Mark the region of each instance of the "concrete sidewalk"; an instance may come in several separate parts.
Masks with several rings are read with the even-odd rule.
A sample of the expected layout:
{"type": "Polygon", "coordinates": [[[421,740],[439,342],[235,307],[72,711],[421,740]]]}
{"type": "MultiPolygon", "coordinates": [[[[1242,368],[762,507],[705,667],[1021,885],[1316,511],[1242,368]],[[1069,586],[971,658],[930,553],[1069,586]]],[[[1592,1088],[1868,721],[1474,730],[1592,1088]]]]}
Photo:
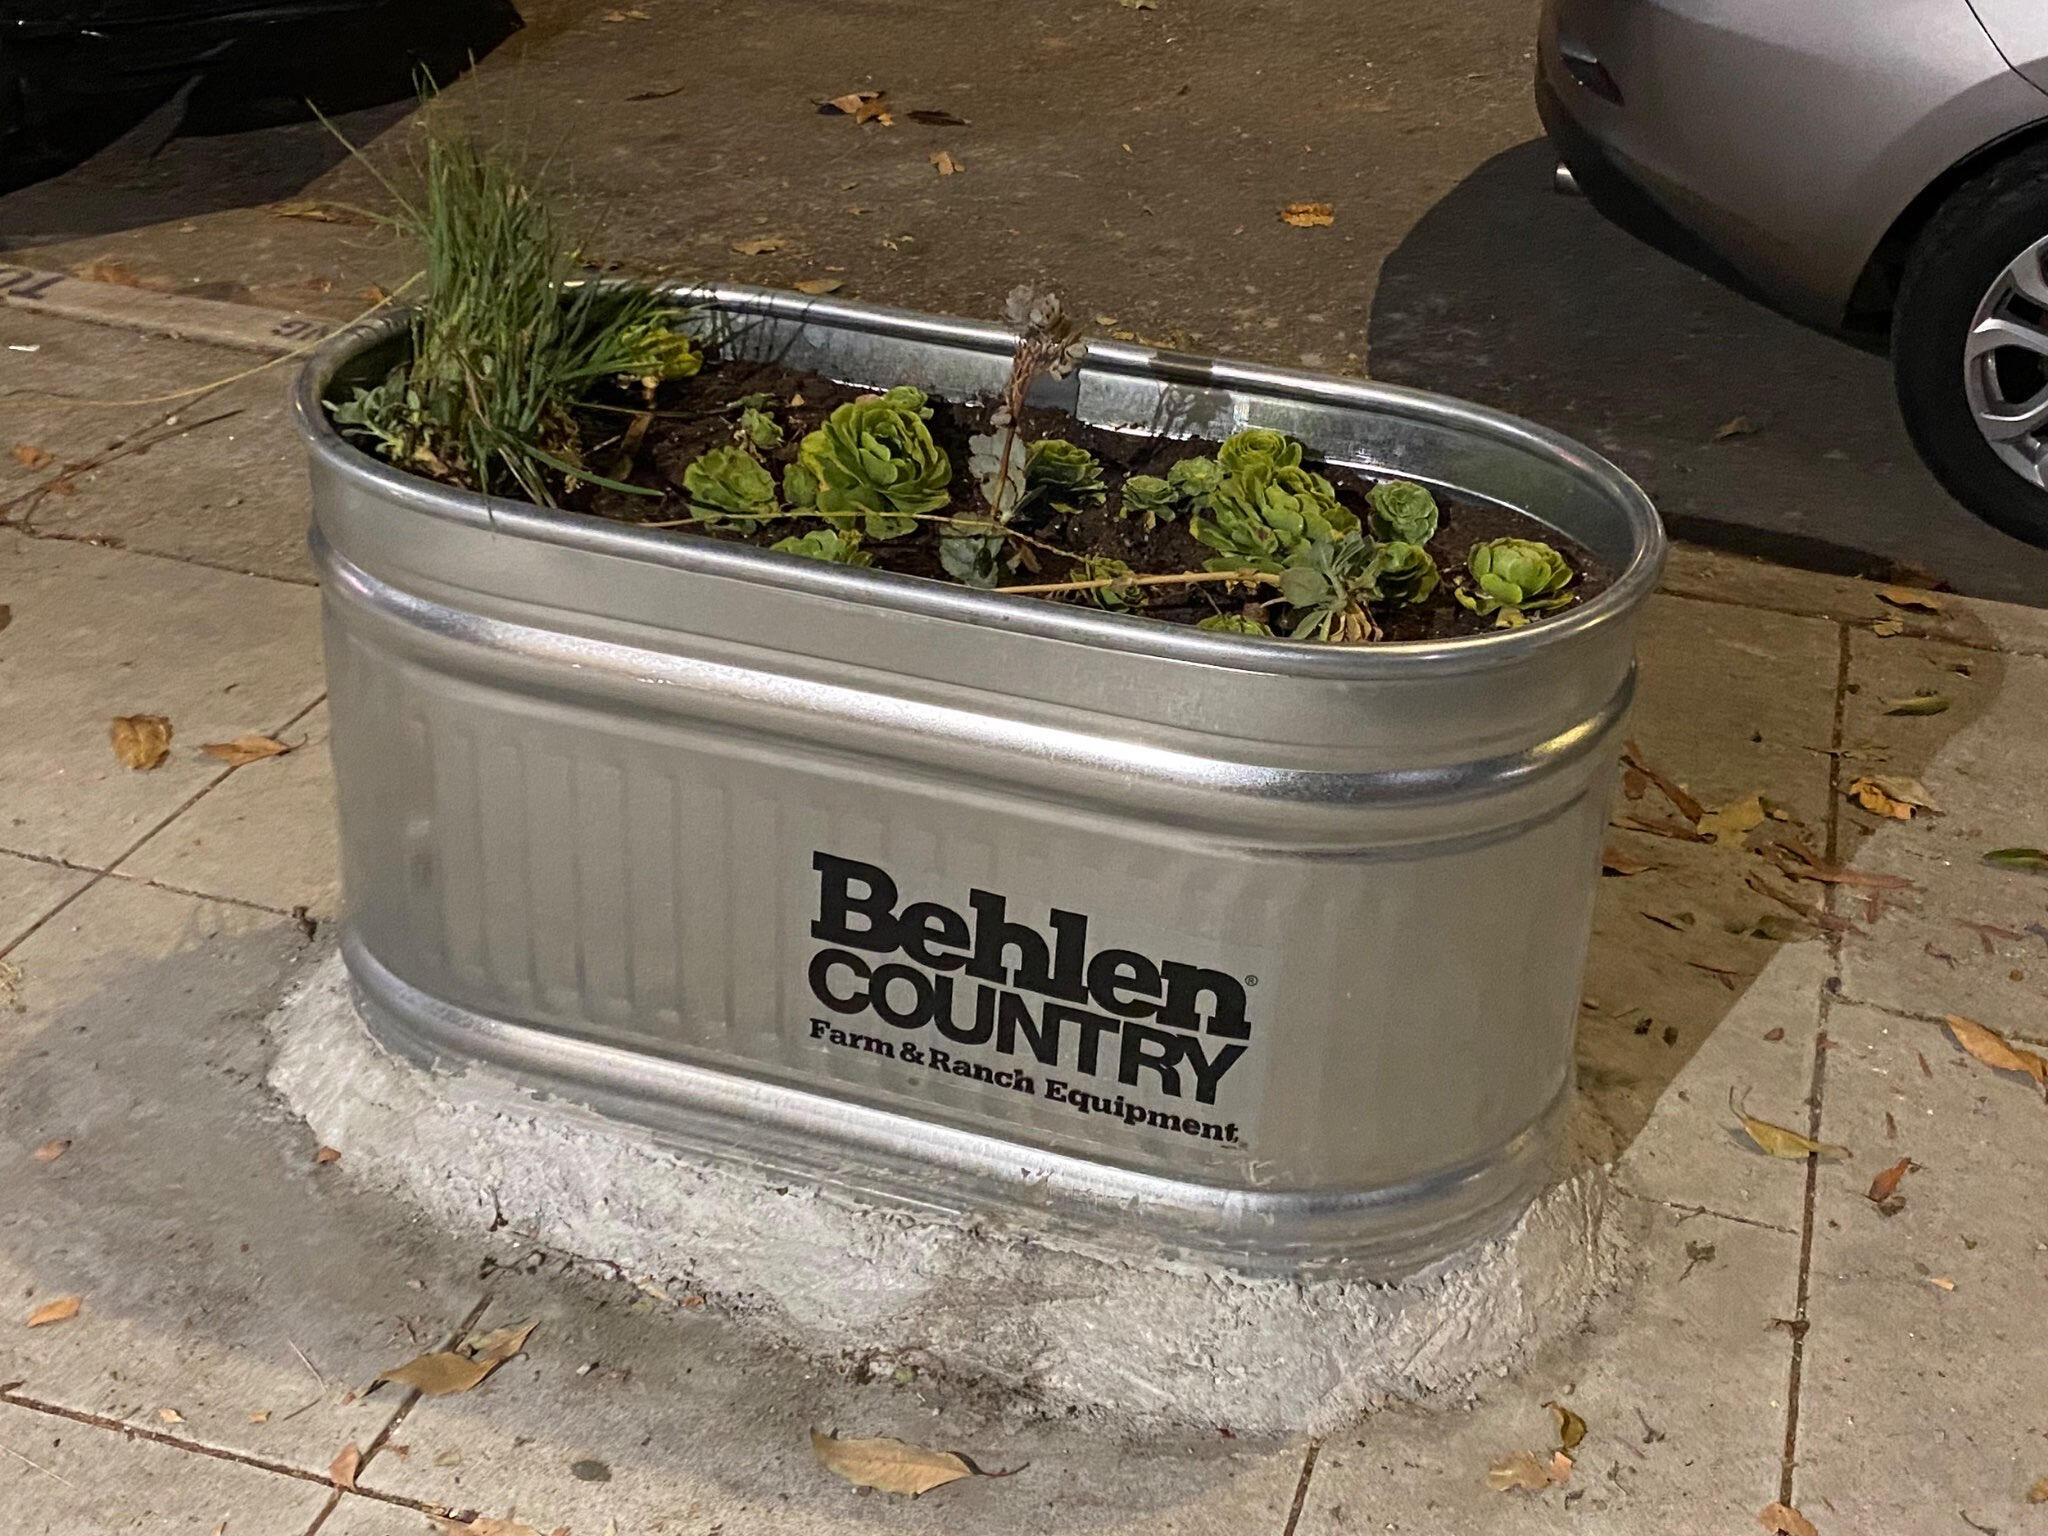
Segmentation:
{"type": "Polygon", "coordinates": [[[541,1252],[509,1228],[480,1241],[446,1235],[317,1147],[265,1090],[267,1010],[325,948],[337,899],[315,593],[302,557],[305,492],[283,411],[284,368],[254,374],[188,410],[157,397],[252,367],[251,353],[0,309],[10,382],[123,405],[9,401],[0,443],[44,449],[49,465],[0,464],[0,945],[0,1292],[0,1501],[15,1530],[81,1536],[126,1530],[365,1536],[428,1530],[428,1512],[512,1516],[542,1532],[746,1536],[874,1530],[964,1533],[1738,1532],[1783,1500],[1829,1536],[2048,1532],[2027,1490],[2048,1473],[2048,1356],[2035,1339],[2048,1269],[2048,1125],[2037,1086],[1964,1055],[1939,1021],[1959,1012],[2020,1041],[2048,1038],[2048,878],[1984,864],[1991,848],[2048,845],[2048,613],[1944,597],[1900,609],[1869,586],[1681,551],[1649,622],[1635,735],[1645,758],[1713,807],[1769,808],[1750,845],[1797,833],[1821,863],[1910,880],[1899,890],[1792,879],[1754,850],[1689,842],[1654,788],[1616,805],[1615,874],[1604,881],[1580,1039],[1581,1156],[1612,1162],[1644,1234],[1630,1279],[1575,1337],[1451,1401],[1393,1406],[1319,1442],[1129,1435],[1087,1417],[1039,1423],[983,1392],[854,1359],[837,1370],[755,1349],[720,1304],[541,1252]],[[957,1482],[914,1502],[851,1490],[814,1463],[811,1427],[946,1446],[1015,1476],[957,1482]],[[431,1399],[371,1382],[377,1373],[475,1329],[537,1319],[525,1351],[470,1393],[431,1399]],[[1587,1422],[1568,1481],[1538,1493],[1493,1491],[1490,1466],[1556,1445],[1551,1400],[1587,1422]],[[1769,1159],[1738,1130],[1730,1094],[1753,1115],[1852,1148],[1840,1162],[1769,1159]],[[107,745],[108,719],[146,712],[173,721],[169,760],[148,773],[122,768],[107,745]],[[1920,780],[1940,812],[1891,821],[1844,797],[1860,774],[1920,780]],[[288,754],[233,768],[198,749],[252,731],[288,742],[288,754]],[[1867,1199],[1873,1177],[1905,1158],[1900,1208],[1867,1199]],[[80,1296],[71,1320],[26,1328],[34,1308],[80,1296]],[[1941,714],[1887,713],[1897,699],[1936,692],[1941,714]]]}

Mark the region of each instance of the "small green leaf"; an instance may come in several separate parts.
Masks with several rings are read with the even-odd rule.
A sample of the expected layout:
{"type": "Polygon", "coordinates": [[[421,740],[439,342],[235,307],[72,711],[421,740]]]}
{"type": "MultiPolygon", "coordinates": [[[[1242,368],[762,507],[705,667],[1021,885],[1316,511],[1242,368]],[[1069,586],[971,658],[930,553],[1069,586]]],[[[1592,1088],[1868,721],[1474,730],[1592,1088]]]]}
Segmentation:
{"type": "Polygon", "coordinates": [[[2029,847],[2010,847],[1990,851],[1983,856],[1983,862],[1998,868],[2033,873],[2048,873],[2048,850],[2029,847]]]}
{"type": "Polygon", "coordinates": [[[1892,716],[1933,716],[1944,712],[1951,707],[1951,700],[1943,694],[1930,692],[1912,695],[1888,701],[1882,713],[1892,716]]]}

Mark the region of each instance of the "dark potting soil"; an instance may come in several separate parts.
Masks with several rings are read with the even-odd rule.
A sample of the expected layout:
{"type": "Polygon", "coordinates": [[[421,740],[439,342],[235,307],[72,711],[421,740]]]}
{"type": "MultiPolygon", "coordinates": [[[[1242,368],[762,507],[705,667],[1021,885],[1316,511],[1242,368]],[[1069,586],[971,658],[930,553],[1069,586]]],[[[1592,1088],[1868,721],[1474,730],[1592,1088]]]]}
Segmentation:
{"type": "MultiPolygon", "coordinates": [[[[581,483],[564,498],[568,508],[630,524],[673,524],[665,531],[762,547],[823,525],[815,516],[779,519],[745,531],[710,529],[690,521],[683,472],[703,452],[733,442],[732,401],[755,393],[774,396],[767,409],[784,429],[783,443],[761,455],[778,480],[802,441],[836,407],[872,391],[758,362],[710,362],[694,378],[663,386],[642,428],[633,425],[645,402],[627,393],[579,413],[585,463],[608,478],[661,491],[659,499],[581,483]]],[[[1066,513],[1037,501],[1024,509],[1013,525],[1036,540],[1074,554],[1112,557],[1141,575],[1197,571],[1217,553],[1190,536],[1185,515],[1151,528],[1119,514],[1122,482],[1131,475],[1164,475],[1176,460],[1216,452],[1213,439],[1151,437],[1087,427],[1058,411],[1036,408],[1024,412],[1023,438],[1062,437],[1098,458],[1109,491],[1102,505],[1066,513]]],[[[1465,609],[1452,595],[1452,581],[1474,543],[1505,537],[1541,539],[1559,550],[1577,573],[1571,589],[1582,603],[1611,583],[1612,575],[1584,547],[1524,514],[1491,505],[1439,497],[1440,527],[1428,546],[1445,579],[1423,604],[1375,606],[1373,613],[1389,641],[1429,640],[1488,632],[1495,622],[1465,609]]],[[[989,403],[956,403],[934,398],[928,428],[953,465],[959,512],[986,511],[968,470],[968,437],[988,431],[989,403]]],[[[1247,599],[1214,584],[1144,588],[1124,611],[1190,625],[1247,599]]],[[[938,541],[944,524],[931,520],[901,539],[865,541],[877,569],[949,581],[940,563],[938,541]]],[[[1083,578],[1067,556],[1033,548],[1035,563],[1003,575],[1007,587],[1083,578]]],[[[1364,521],[1373,480],[1341,467],[1311,462],[1334,486],[1341,503],[1364,521]]],[[[1083,603],[1086,593],[1046,599],[1083,603]]]]}

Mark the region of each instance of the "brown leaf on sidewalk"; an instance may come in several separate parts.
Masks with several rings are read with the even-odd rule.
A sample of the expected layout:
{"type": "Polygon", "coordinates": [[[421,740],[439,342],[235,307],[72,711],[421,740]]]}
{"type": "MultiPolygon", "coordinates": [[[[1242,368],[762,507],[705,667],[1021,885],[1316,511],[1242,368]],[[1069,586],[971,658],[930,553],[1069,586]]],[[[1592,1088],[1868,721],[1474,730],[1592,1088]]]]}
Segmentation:
{"type": "Polygon", "coordinates": [[[333,1459],[328,1470],[329,1479],[334,1486],[349,1491],[356,1491],[356,1477],[362,1463],[362,1452],[354,1442],[349,1442],[333,1459]]]}
{"type": "Polygon", "coordinates": [[[4,631],[12,623],[12,613],[11,606],[6,604],[0,604],[0,631],[4,631]]]}
{"type": "Polygon", "coordinates": [[[1639,745],[1632,739],[1624,743],[1624,762],[1647,778],[1686,820],[1697,826],[1706,812],[1701,803],[1681,786],[1646,760],[1639,745]]]}
{"type": "Polygon", "coordinates": [[[538,1326],[537,1319],[524,1322],[507,1325],[473,1337],[465,1342],[463,1347],[475,1358],[495,1365],[510,1360],[522,1352],[528,1339],[538,1326]]]}
{"type": "Polygon", "coordinates": [[[1574,1451],[1584,1439],[1588,1428],[1585,1419],[1560,1402],[1553,1400],[1543,1404],[1556,1416],[1559,1448],[1566,1452],[1574,1451]]]}
{"type": "Polygon", "coordinates": [[[160,291],[168,286],[161,278],[142,278],[121,262],[106,258],[98,258],[72,270],[72,275],[84,280],[120,286],[160,291]]]}
{"type": "Polygon", "coordinates": [[[838,278],[814,278],[797,281],[794,285],[795,289],[801,293],[812,296],[817,296],[831,293],[843,287],[843,280],[838,278]]]}
{"type": "Polygon", "coordinates": [[[779,236],[768,236],[733,242],[730,249],[741,255],[765,255],[781,250],[790,243],[786,238],[779,236]]]}
{"type": "Polygon", "coordinates": [[[1896,637],[1904,632],[1905,626],[1903,619],[1896,615],[1888,615],[1874,621],[1869,627],[1873,634],[1885,638],[1896,637]]]}
{"type": "Polygon", "coordinates": [[[1877,595],[1880,600],[1895,607],[1931,613],[1944,612],[1944,606],[1940,599],[1933,593],[1918,589],[1899,586],[1886,586],[1878,589],[1877,595]]]}
{"type": "Polygon", "coordinates": [[[202,744],[199,750],[204,754],[233,766],[237,766],[288,753],[293,749],[285,743],[267,735],[248,733],[229,741],[202,744]]]}
{"type": "Polygon", "coordinates": [[[2048,1503],[2048,1475],[2044,1475],[2033,1484],[2029,1489],[2026,1496],[2027,1502],[2035,1504],[2048,1503]]]}
{"type": "Polygon", "coordinates": [[[78,1315],[82,1305],[82,1298],[75,1294],[54,1299],[34,1309],[26,1318],[26,1326],[33,1328],[69,1321],[78,1315]]]}
{"type": "Polygon", "coordinates": [[[1975,1059],[1995,1069],[2023,1073],[2048,1089],[2048,1060],[2032,1050],[2012,1045],[1996,1032],[1963,1016],[1947,1014],[1944,1022],[1957,1043],[1975,1059]]]}
{"type": "Polygon", "coordinates": [[[70,1138],[54,1138],[38,1146],[32,1155],[38,1162],[49,1163],[61,1158],[73,1144],[70,1138]]]}
{"type": "Polygon", "coordinates": [[[1496,1492],[1541,1492],[1568,1479],[1573,1465],[1571,1458],[1561,1451],[1553,1454],[1548,1460],[1541,1459],[1524,1449],[1493,1463],[1487,1474],[1487,1485],[1496,1492]]]}
{"type": "Polygon", "coordinates": [[[1931,716],[1946,712],[1951,706],[1951,700],[1945,695],[1935,692],[1925,692],[1886,701],[1883,713],[1889,716],[1931,716]]]}
{"type": "Polygon", "coordinates": [[[926,1448],[893,1438],[846,1439],[814,1430],[810,1433],[814,1455],[822,1466],[857,1487],[872,1488],[882,1492],[916,1496],[974,1474],[974,1470],[957,1454],[926,1448]]]}
{"type": "Polygon", "coordinates": [[[1720,425],[1712,435],[1712,441],[1719,442],[1756,434],[1760,430],[1751,419],[1744,415],[1737,415],[1720,425]]]}
{"type": "Polygon", "coordinates": [[[337,1149],[330,1146],[322,1145],[317,1148],[313,1158],[315,1165],[331,1165],[340,1161],[343,1154],[337,1149]]]}
{"type": "Polygon", "coordinates": [[[32,471],[41,469],[54,461],[54,455],[39,446],[26,443],[17,443],[11,451],[13,459],[23,467],[32,471]]]}
{"type": "Polygon", "coordinates": [[[1907,877],[1886,873],[1857,870],[1825,863],[1803,847],[1782,841],[1761,852],[1789,878],[1877,890],[1897,890],[1914,888],[1914,882],[1907,877]]]}
{"type": "Polygon", "coordinates": [[[1761,1150],[1775,1158],[1793,1160],[1815,1155],[1824,1161],[1845,1159],[1851,1155],[1847,1146],[1816,1141],[1787,1128],[1748,1115],[1737,1102],[1732,1087],[1729,1096],[1730,1107],[1741,1123],[1744,1131],[1761,1150]]]}
{"type": "Polygon", "coordinates": [[[1293,227],[1302,228],[1331,226],[1334,222],[1334,206],[1328,202],[1298,201],[1285,205],[1278,214],[1283,222],[1293,227]]]}
{"type": "Polygon", "coordinates": [[[508,1518],[499,1518],[480,1515],[466,1522],[442,1515],[429,1515],[431,1522],[448,1536],[544,1536],[536,1527],[508,1518]]]}
{"type": "Polygon", "coordinates": [[[465,1340],[460,1349],[432,1351],[378,1374],[377,1382],[388,1381],[420,1391],[425,1396],[434,1397],[465,1393],[475,1388],[499,1366],[519,1353],[538,1324],[534,1320],[502,1327],[465,1340]]]}
{"type": "Polygon", "coordinates": [[[944,177],[960,173],[964,168],[947,150],[936,150],[927,157],[939,176],[944,177]]]}
{"type": "Polygon", "coordinates": [[[290,200],[270,205],[267,211],[276,216],[303,220],[312,222],[335,223],[343,222],[337,215],[318,202],[306,200],[290,200]]]}
{"type": "Polygon", "coordinates": [[[1760,791],[1730,805],[1713,809],[1697,820],[1698,830],[1718,843],[1739,845],[1746,834],[1768,818],[1760,791]]]}
{"type": "Polygon", "coordinates": [[[1866,775],[1855,778],[1845,790],[1846,796],[1855,801],[1865,810],[1899,820],[1911,820],[1919,810],[1939,814],[1939,810],[1925,786],[1916,779],[1903,776],[1866,775]]]}
{"type": "Polygon", "coordinates": [[[1763,1508],[1758,1515],[1758,1523],[1775,1536],[1820,1536],[1812,1522],[1795,1509],[1783,1503],[1774,1501],[1763,1508]]]}
{"type": "Polygon", "coordinates": [[[1630,877],[1661,867],[1634,858],[1610,844],[1603,849],[1601,867],[1603,875],[1630,877]]]}
{"type": "Polygon", "coordinates": [[[160,766],[168,756],[172,733],[171,721],[160,715],[115,716],[110,723],[110,738],[115,755],[124,766],[139,771],[148,771],[160,766]]]}
{"type": "Polygon", "coordinates": [[[2048,873],[2048,850],[2028,847],[2014,847],[1992,850],[1983,856],[1984,862],[1997,868],[2034,873],[2048,873]]]}
{"type": "Polygon", "coordinates": [[[1867,1192],[1867,1199],[1880,1206],[1893,1199],[1904,1176],[1916,1166],[1909,1158],[1901,1158],[1894,1164],[1880,1172],[1873,1180],[1867,1192]]]}
{"type": "Polygon", "coordinates": [[[852,117],[856,125],[876,120],[886,127],[893,125],[893,115],[885,93],[879,91],[863,90],[850,92],[828,99],[821,99],[816,102],[819,112],[825,115],[844,115],[852,117]]]}
{"type": "Polygon", "coordinates": [[[158,1409],[158,1416],[160,1421],[168,1425],[178,1425],[186,1422],[184,1416],[176,1409],[167,1407],[158,1409]]]}

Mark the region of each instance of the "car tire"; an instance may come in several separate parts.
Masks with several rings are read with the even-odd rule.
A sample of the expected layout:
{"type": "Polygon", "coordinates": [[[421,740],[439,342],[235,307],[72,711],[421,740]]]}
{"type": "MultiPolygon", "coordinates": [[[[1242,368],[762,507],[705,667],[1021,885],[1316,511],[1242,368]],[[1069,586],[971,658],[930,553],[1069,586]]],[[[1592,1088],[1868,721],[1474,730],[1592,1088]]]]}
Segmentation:
{"type": "Polygon", "coordinates": [[[2040,478],[2048,479],[2048,424],[1996,448],[1979,425],[1980,413],[2020,400],[2048,402],[2048,352],[2009,346],[1970,360],[1971,333],[1987,318],[2018,317],[2024,330],[2037,330],[2048,349],[2048,302],[2034,303],[2016,290],[2007,274],[2026,257],[2038,279],[2037,293],[2048,294],[2048,167],[2048,145],[2035,145],[2010,156],[1959,187],[1942,203],[1912,246],[1894,308],[1891,351],[1897,399],[1908,431],[1921,457],[1942,485],[1968,508],[2011,536],[2048,548],[2048,490],[2007,456],[2031,460],[2038,449],[2040,478]]]}

